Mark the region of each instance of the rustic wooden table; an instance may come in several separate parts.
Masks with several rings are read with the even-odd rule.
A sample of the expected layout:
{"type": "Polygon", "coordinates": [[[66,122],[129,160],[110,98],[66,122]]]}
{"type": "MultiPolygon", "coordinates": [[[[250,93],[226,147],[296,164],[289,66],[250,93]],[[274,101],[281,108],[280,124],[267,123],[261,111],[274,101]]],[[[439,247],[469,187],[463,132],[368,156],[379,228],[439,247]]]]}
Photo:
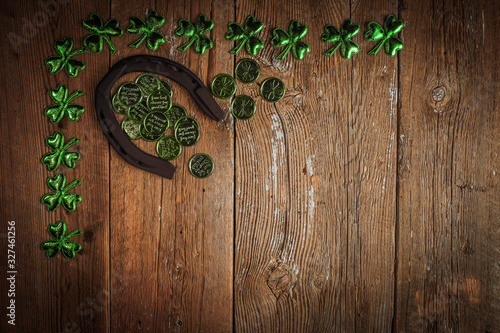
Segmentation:
{"type": "MultiPolygon", "coordinates": [[[[173,331],[196,332],[427,332],[500,332],[500,192],[499,53],[500,7],[496,1],[266,1],[106,1],[3,1],[1,12],[1,162],[1,270],[0,289],[2,313],[0,331],[39,332],[173,331]],[[208,85],[217,73],[233,73],[236,62],[247,55],[244,51],[233,57],[229,52],[235,44],[224,38],[229,21],[242,22],[251,13],[266,23],[261,35],[267,45],[255,58],[263,68],[260,81],[250,85],[238,84],[238,92],[254,96],[259,108],[252,120],[238,121],[228,116],[219,124],[203,115],[187,92],[174,83],[174,100],[185,106],[201,123],[202,138],[195,146],[186,148],[175,162],[177,170],[173,181],[134,168],[119,157],[103,136],[94,111],[94,91],[98,82],[118,59],[137,54],[153,54],[180,62],[197,74],[208,85]],[[156,52],[127,46],[137,37],[126,34],[113,40],[118,52],[80,55],[87,67],[74,79],[62,73],[51,76],[42,62],[54,53],[54,40],[70,36],[79,48],[88,34],[80,22],[94,12],[106,19],[117,18],[124,30],[131,16],[141,17],[154,8],[167,19],[161,30],[167,41],[156,52]],[[57,130],[83,140],[77,147],[83,157],[74,170],[61,168],[70,181],[77,178],[84,182],[76,191],[84,197],[75,212],[48,212],[39,199],[47,192],[46,177],[55,175],[39,162],[46,149],[44,138],[57,130]],[[179,18],[195,19],[202,12],[215,21],[213,49],[202,56],[176,50],[184,41],[173,36],[179,18]],[[390,13],[403,20],[406,26],[399,35],[406,47],[394,58],[382,51],[376,56],[366,54],[375,44],[362,39],[369,21],[383,22],[390,13]],[[50,123],[42,111],[51,103],[47,91],[62,83],[87,94],[78,100],[86,109],[79,122],[50,123]],[[301,62],[288,55],[284,62],[274,59],[281,52],[268,44],[273,28],[287,28],[293,18],[310,26],[306,39],[312,50],[301,62]],[[84,234],[75,238],[84,247],[74,260],[45,258],[39,243],[48,239],[47,225],[65,219],[70,231],[79,227],[84,234]],[[355,39],[362,51],[347,62],[338,53],[329,58],[322,55],[330,46],[319,41],[326,24],[340,25],[348,17],[363,27],[355,39]],[[8,324],[4,311],[10,301],[7,260],[7,221],[16,221],[15,328],[8,324]],[[258,95],[259,83],[268,76],[279,76],[287,86],[286,98],[275,104],[264,102],[258,95]],[[205,180],[194,179],[186,168],[189,158],[196,152],[210,153],[216,163],[215,173],[205,180]]],[[[155,145],[142,141],[138,147],[152,153],[155,145]]],[[[229,100],[217,100],[225,111],[229,113],[229,100]]]]}

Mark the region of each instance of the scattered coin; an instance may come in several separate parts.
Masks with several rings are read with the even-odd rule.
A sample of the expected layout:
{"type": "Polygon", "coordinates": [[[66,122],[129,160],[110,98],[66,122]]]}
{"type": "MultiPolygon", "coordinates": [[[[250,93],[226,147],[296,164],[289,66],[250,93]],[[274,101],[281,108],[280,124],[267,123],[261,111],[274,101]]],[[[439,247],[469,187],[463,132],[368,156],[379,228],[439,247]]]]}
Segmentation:
{"type": "Polygon", "coordinates": [[[132,119],[129,117],[127,117],[122,120],[121,127],[122,129],[127,135],[131,140],[136,140],[140,138],[141,137],[140,130],[140,124],[136,122],[132,119]]]}
{"type": "Polygon", "coordinates": [[[165,114],[169,120],[169,128],[174,128],[174,126],[178,119],[187,116],[187,112],[185,108],[182,106],[178,104],[172,104],[171,108],[166,112],[165,113],[165,114]]]}
{"type": "Polygon", "coordinates": [[[195,144],[199,140],[200,134],[200,126],[196,119],[190,116],[186,116],[179,119],[176,123],[174,127],[175,138],[184,146],[191,146],[195,144]]]}
{"type": "Polygon", "coordinates": [[[159,80],[157,77],[150,73],[144,73],[140,75],[139,75],[136,80],[136,84],[140,87],[142,91],[145,95],[149,95],[160,88],[159,84],[160,84],[159,80]]]}
{"type": "Polygon", "coordinates": [[[211,86],[212,93],[218,98],[225,99],[229,98],[235,94],[237,87],[236,82],[234,78],[227,74],[218,74],[213,80],[211,86]]]}
{"type": "Polygon", "coordinates": [[[263,81],[260,88],[260,92],[263,99],[269,102],[274,103],[280,101],[284,97],[286,90],[284,83],[279,79],[274,77],[270,77],[263,81]]]}
{"type": "Polygon", "coordinates": [[[140,88],[136,83],[132,82],[126,82],[119,88],[118,93],[118,101],[122,104],[129,107],[136,105],[141,102],[142,98],[142,92],[140,88]]]}
{"type": "Polygon", "coordinates": [[[143,120],[144,130],[148,132],[153,137],[160,136],[164,134],[167,130],[169,126],[169,122],[167,118],[163,113],[159,112],[151,112],[146,115],[143,120]]]}
{"type": "Polygon", "coordinates": [[[234,117],[241,120],[246,120],[251,118],[255,114],[256,110],[256,103],[250,96],[244,95],[239,95],[232,100],[231,105],[231,112],[234,117]]]}
{"type": "Polygon", "coordinates": [[[147,105],[149,109],[153,112],[165,112],[169,110],[171,106],[172,102],[171,101],[171,97],[168,91],[164,89],[160,89],[153,92],[152,94],[148,96],[147,101],[147,105]]]}
{"type": "Polygon", "coordinates": [[[235,68],[235,75],[237,79],[243,83],[251,83],[257,80],[260,74],[260,67],[256,61],[252,59],[246,58],[239,61],[235,68]]]}
{"type": "Polygon", "coordinates": [[[166,160],[173,160],[177,158],[180,154],[182,150],[182,145],[178,142],[176,138],[172,136],[162,136],[157,143],[156,150],[159,157],[166,160]]]}
{"type": "Polygon", "coordinates": [[[214,163],[212,159],[209,155],[200,153],[195,155],[190,159],[188,167],[190,172],[194,177],[199,178],[206,178],[212,174],[214,170],[214,163]]]}

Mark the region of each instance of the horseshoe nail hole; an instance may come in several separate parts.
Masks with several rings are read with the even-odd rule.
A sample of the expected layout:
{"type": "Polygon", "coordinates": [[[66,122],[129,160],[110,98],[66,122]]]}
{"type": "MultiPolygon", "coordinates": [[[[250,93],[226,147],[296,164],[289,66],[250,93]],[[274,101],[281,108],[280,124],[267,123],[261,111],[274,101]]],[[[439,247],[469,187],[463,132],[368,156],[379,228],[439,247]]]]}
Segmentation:
{"type": "Polygon", "coordinates": [[[435,87],[432,91],[432,97],[435,102],[439,102],[442,101],[445,95],[445,88],[442,86],[437,86],[439,87],[435,87]]]}

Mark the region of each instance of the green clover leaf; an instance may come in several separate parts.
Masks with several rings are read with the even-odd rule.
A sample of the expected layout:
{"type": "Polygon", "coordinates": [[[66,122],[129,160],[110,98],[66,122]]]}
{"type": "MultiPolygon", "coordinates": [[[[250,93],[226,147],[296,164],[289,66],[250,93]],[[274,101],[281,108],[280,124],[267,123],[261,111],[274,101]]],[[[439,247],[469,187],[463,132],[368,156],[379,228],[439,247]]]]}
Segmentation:
{"type": "Polygon", "coordinates": [[[395,19],[394,15],[389,15],[386,19],[383,27],[375,22],[370,22],[368,25],[368,31],[365,32],[364,38],[369,41],[374,41],[381,40],[373,49],[368,52],[368,54],[373,55],[377,54],[381,47],[385,45],[385,51],[387,55],[391,56],[395,56],[399,50],[403,49],[404,45],[402,41],[398,38],[394,36],[399,33],[402,29],[404,25],[403,21],[395,19]]]}
{"type": "Polygon", "coordinates": [[[143,41],[146,40],[146,44],[149,49],[155,52],[159,46],[165,43],[165,37],[160,33],[155,31],[165,24],[165,20],[164,16],[158,15],[156,11],[153,10],[149,12],[145,21],[137,17],[131,17],[129,26],[127,28],[127,33],[135,35],[143,35],[137,40],[133,44],[128,45],[133,48],[138,48],[143,41]]]}
{"type": "Polygon", "coordinates": [[[349,60],[353,54],[359,53],[359,48],[358,44],[351,40],[358,33],[360,29],[359,25],[353,23],[351,19],[346,19],[343,23],[341,27],[340,32],[336,27],[332,25],[325,25],[325,33],[322,34],[321,39],[323,42],[328,43],[336,42],[337,44],[333,47],[323,54],[327,56],[332,56],[336,50],[340,47],[342,57],[349,60]]]}
{"type": "Polygon", "coordinates": [[[49,94],[52,100],[58,104],[51,105],[44,110],[44,114],[48,117],[53,124],[58,123],[65,115],[71,121],[79,121],[79,115],[85,111],[83,106],[78,104],[70,104],[73,100],[81,96],[85,93],[79,90],[74,91],[68,98],[68,88],[64,84],[60,84],[57,88],[50,90],[49,94]]]}
{"type": "Polygon", "coordinates": [[[249,15],[246,19],[244,28],[236,22],[232,22],[228,24],[228,31],[225,36],[226,39],[231,41],[242,40],[239,45],[230,51],[231,54],[236,54],[246,45],[247,53],[255,57],[259,50],[264,48],[264,44],[263,40],[253,35],[260,33],[264,25],[262,21],[256,20],[253,15],[249,15]]]}
{"type": "Polygon", "coordinates": [[[98,14],[91,14],[89,19],[83,20],[83,26],[88,30],[94,33],[90,35],[85,38],[84,43],[85,47],[89,48],[92,52],[96,53],[100,53],[103,48],[104,40],[108,44],[111,54],[115,53],[116,49],[113,43],[111,42],[110,37],[119,37],[123,35],[123,30],[119,26],[119,21],[116,19],[111,19],[103,25],[103,22],[101,18],[98,14]]]}
{"type": "Polygon", "coordinates": [[[67,151],[68,148],[75,144],[76,144],[82,141],[76,137],[72,139],[65,145],[64,142],[64,135],[60,132],[55,132],[52,136],[48,136],[45,142],[48,147],[54,151],[43,155],[41,160],[42,164],[46,165],[49,171],[54,171],[58,168],[61,163],[66,167],[72,169],[76,166],[76,161],[80,159],[80,153],[73,151],[67,151]]]}
{"type": "Polygon", "coordinates": [[[85,69],[85,64],[80,60],[72,58],[73,56],[87,52],[86,48],[84,47],[77,49],[72,52],[73,44],[73,40],[68,37],[60,40],[56,40],[54,46],[55,49],[59,55],[53,56],[48,57],[45,61],[45,65],[49,67],[50,74],[54,75],[60,72],[64,68],[68,76],[72,77],[76,77],[79,71],[85,69]]]}
{"type": "Polygon", "coordinates": [[[77,179],[72,182],[66,186],[66,178],[64,174],[59,173],[54,177],[47,177],[47,184],[50,189],[54,191],[53,193],[49,193],[44,195],[41,199],[42,204],[46,205],[49,212],[55,211],[60,205],[62,203],[64,208],[69,211],[73,211],[76,209],[76,205],[82,201],[82,197],[80,195],[73,193],[66,193],[71,189],[82,184],[82,182],[77,179]]]}
{"type": "Polygon", "coordinates": [[[280,28],[274,29],[273,33],[273,37],[271,41],[271,46],[277,47],[286,46],[286,48],[280,53],[276,59],[283,60],[291,49],[294,57],[299,60],[303,59],[306,53],[310,52],[310,46],[306,42],[300,41],[303,37],[307,34],[308,30],[307,26],[302,24],[295,20],[293,20],[289,27],[289,33],[280,28]]]}
{"type": "Polygon", "coordinates": [[[61,251],[64,257],[68,259],[73,259],[77,252],[81,251],[81,245],[76,242],[71,242],[67,240],[74,236],[83,234],[81,230],[77,229],[67,235],[66,236],[66,231],[67,227],[65,221],[58,221],[57,224],[49,224],[48,229],[48,234],[55,239],[46,241],[41,244],[41,249],[46,252],[47,258],[53,258],[61,251]]]}
{"type": "Polygon", "coordinates": [[[211,30],[214,26],[214,22],[208,19],[204,14],[200,14],[195,21],[194,26],[189,20],[183,19],[179,20],[179,27],[175,31],[175,35],[180,38],[190,38],[188,42],[178,47],[178,51],[184,52],[194,43],[195,48],[195,52],[200,55],[203,55],[207,49],[213,48],[213,43],[211,39],[203,34],[211,30]]]}

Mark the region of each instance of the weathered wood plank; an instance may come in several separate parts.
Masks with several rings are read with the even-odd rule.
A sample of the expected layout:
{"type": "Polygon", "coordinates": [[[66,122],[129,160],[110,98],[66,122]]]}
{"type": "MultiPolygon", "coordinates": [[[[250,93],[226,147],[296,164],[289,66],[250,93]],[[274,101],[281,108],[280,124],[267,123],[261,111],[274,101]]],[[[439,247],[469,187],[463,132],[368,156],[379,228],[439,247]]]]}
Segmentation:
{"type": "MultiPolygon", "coordinates": [[[[109,222],[108,213],[108,155],[107,142],[94,130],[98,127],[93,108],[93,91],[100,77],[107,69],[107,51],[99,57],[89,53],[78,57],[86,63],[87,68],[75,78],[70,78],[63,72],[52,77],[43,63],[45,58],[56,53],[53,48],[55,40],[68,36],[73,38],[76,47],[82,46],[86,32],[80,24],[84,16],[96,10],[107,16],[108,4],[71,3],[48,7],[35,2],[10,2],[3,5],[2,20],[9,23],[1,27],[3,36],[10,32],[27,37],[25,43],[19,45],[17,54],[9,44],[2,48],[2,87],[4,94],[2,100],[1,137],[2,221],[13,220],[17,221],[17,236],[16,257],[18,268],[16,287],[17,329],[21,331],[47,331],[58,332],[66,329],[88,331],[96,330],[107,331],[109,316],[108,300],[106,294],[108,287],[108,247],[107,243],[109,222]],[[84,198],[74,212],[67,212],[61,207],[51,214],[40,202],[41,196],[50,191],[46,184],[46,178],[60,172],[65,173],[69,182],[78,177],[84,184],[74,190],[84,198]],[[44,139],[56,131],[61,131],[67,139],[78,137],[83,141],[75,147],[83,156],[73,171],[62,166],[55,172],[50,172],[39,162],[42,155],[48,152],[44,139]],[[55,126],[43,114],[44,108],[51,104],[48,91],[60,84],[66,84],[71,92],[79,88],[87,94],[74,102],[84,105],[86,111],[75,124],[65,119],[55,126]],[[85,234],[71,239],[80,242],[83,248],[73,261],[67,260],[60,255],[53,259],[47,259],[39,245],[50,238],[46,226],[59,220],[66,220],[69,232],[79,227],[85,234]]],[[[0,330],[4,332],[12,328],[2,317],[0,330]]],[[[5,290],[2,277],[2,301],[5,290]]],[[[2,256],[2,268],[5,261],[2,256]]]]}
{"type": "MultiPolygon", "coordinates": [[[[397,145],[396,138],[397,125],[398,73],[397,58],[392,58],[386,55],[383,49],[375,56],[368,55],[368,51],[375,47],[376,43],[360,40],[361,52],[353,57],[352,102],[352,112],[349,118],[348,159],[348,232],[347,249],[348,264],[346,289],[352,291],[348,296],[347,310],[355,319],[355,329],[360,331],[389,332],[392,323],[394,306],[394,264],[395,258],[397,145]]],[[[366,32],[366,24],[372,20],[382,24],[388,15],[397,13],[397,1],[360,2],[352,3],[351,18],[362,25],[362,33],[366,32]]]]}
{"type": "MultiPolygon", "coordinates": [[[[117,238],[111,240],[112,248],[112,267],[131,279],[123,293],[113,299],[112,307],[118,315],[112,317],[112,329],[123,329],[131,327],[156,331],[212,331],[227,332],[232,330],[232,255],[233,219],[231,194],[233,178],[233,136],[230,117],[218,124],[204,115],[186,91],[175,83],[171,81],[174,91],[174,102],[185,106],[189,114],[196,117],[202,128],[201,140],[193,147],[185,147],[180,157],[173,162],[177,169],[173,180],[165,180],[128,166],[113,152],[111,156],[112,216],[112,228],[116,227],[117,238]],[[204,180],[195,179],[189,172],[187,166],[189,159],[197,152],[209,153],[217,165],[212,176],[204,180]]],[[[196,55],[192,49],[183,54],[175,48],[188,41],[174,38],[174,31],[180,18],[190,18],[193,22],[200,13],[216,16],[221,22],[230,19],[234,12],[232,4],[220,3],[211,7],[209,3],[200,4],[196,2],[181,7],[171,3],[155,4],[146,2],[135,3],[124,11],[120,3],[112,6],[125,23],[129,17],[153,9],[166,16],[167,22],[161,30],[167,37],[167,42],[154,53],[141,46],[140,52],[126,46],[132,39],[123,42],[121,58],[132,54],[148,53],[172,59],[183,64],[201,77],[207,85],[218,71],[232,72],[232,57],[220,46],[202,56],[196,55]]],[[[223,39],[225,27],[220,24],[210,33],[216,45],[223,39]]],[[[138,142],[139,147],[154,155],[154,143],[138,142]]]]}
{"type": "Polygon", "coordinates": [[[237,21],[242,23],[250,12],[266,23],[262,36],[267,46],[256,57],[262,69],[261,83],[266,77],[275,76],[283,80],[288,90],[284,99],[274,105],[265,102],[258,94],[259,84],[252,84],[244,90],[256,99],[259,108],[255,117],[246,122],[236,121],[236,195],[235,276],[235,326],[237,331],[289,332],[294,331],[338,331],[354,324],[344,310],[346,299],[345,291],[347,258],[342,248],[346,246],[347,224],[347,126],[351,105],[349,96],[352,66],[337,55],[329,59],[321,54],[329,47],[319,41],[325,24],[340,25],[349,14],[349,4],[345,2],[328,4],[273,2],[262,8],[254,8],[252,3],[242,2],[237,12],[237,21]],[[293,18],[309,26],[309,32],[304,40],[310,43],[312,51],[302,61],[294,60],[291,52],[283,62],[274,59],[281,51],[271,47],[269,41],[273,28],[287,28],[293,18]]]}
{"type": "Polygon", "coordinates": [[[401,114],[399,126],[399,239],[397,275],[397,308],[394,330],[399,331],[454,331],[475,332],[494,331],[498,329],[498,285],[500,271],[495,263],[499,259],[497,238],[500,221],[498,217],[498,157],[499,137],[498,107],[494,101],[498,99],[498,72],[495,64],[498,54],[493,35],[488,32],[498,30],[498,8],[490,1],[470,3],[450,2],[417,4],[410,1],[402,3],[401,17],[408,23],[403,33],[406,44],[405,51],[400,54],[401,64],[400,88],[401,100],[401,114]]]}

